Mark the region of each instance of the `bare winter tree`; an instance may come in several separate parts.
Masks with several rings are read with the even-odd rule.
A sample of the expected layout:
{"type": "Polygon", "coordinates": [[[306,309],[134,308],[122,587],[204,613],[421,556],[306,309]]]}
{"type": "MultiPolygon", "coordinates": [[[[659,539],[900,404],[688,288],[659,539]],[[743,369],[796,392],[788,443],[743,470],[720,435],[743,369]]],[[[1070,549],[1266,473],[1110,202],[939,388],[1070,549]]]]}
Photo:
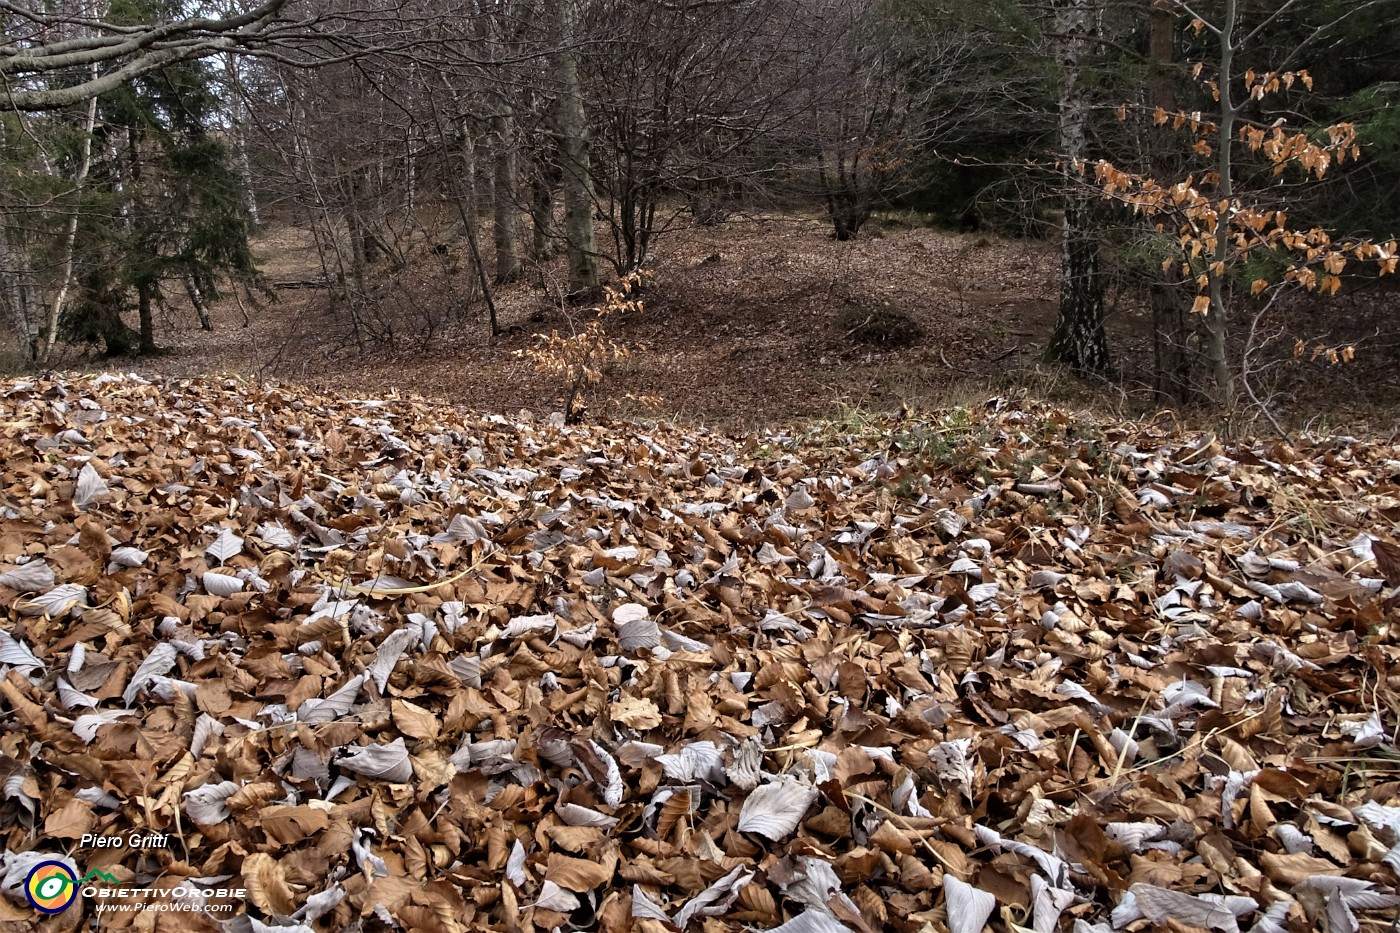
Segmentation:
{"type": "Polygon", "coordinates": [[[310,26],[315,17],[295,21],[283,15],[289,0],[265,0],[261,3],[233,4],[223,10],[193,8],[198,12],[191,16],[179,5],[145,22],[131,23],[107,17],[104,4],[44,4],[14,0],[2,0],[0,14],[5,26],[5,43],[0,48],[0,80],[4,80],[3,105],[15,111],[57,110],[116,89],[130,80],[172,64],[235,50],[246,50],[310,26]]]}
{"type": "Polygon", "coordinates": [[[980,71],[979,49],[988,41],[983,29],[972,21],[955,22],[891,0],[828,0],[804,8],[811,75],[804,76],[804,107],[793,145],[816,176],[818,193],[837,240],[855,238],[875,208],[913,189],[920,168],[939,146],[955,144],[987,108],[990,92],[980,71]]]}
{"type": "Polygon", "coordinates": [[[791,125],[802,103],[800,94],[813,69],[800,58],[802,43],[810,37],[799,26],[806,11],[785,0],[732,3],[637,4],[620,0],[599,0],[591,5],[588,20],[590,51],[581,64],[596,158],[592,175],[597,204],[612,240],[611,260],[619,274],[641,265],[649,256],[655,237],[664,232],[684,209],[697,213],[700,220],[712,219],[744,189],[772,172],[776,163],[762,155],[759,144],[791,125]]]}

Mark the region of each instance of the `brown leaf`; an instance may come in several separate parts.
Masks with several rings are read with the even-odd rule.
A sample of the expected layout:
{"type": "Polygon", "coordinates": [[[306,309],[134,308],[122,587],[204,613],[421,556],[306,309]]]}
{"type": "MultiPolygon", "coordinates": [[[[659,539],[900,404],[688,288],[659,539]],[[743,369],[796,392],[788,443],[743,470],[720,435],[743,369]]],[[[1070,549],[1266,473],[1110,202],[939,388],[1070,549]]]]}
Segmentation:
{"type": "Polygon", "coordinates": [[[440,732],[441,722],[437,715],[422,707],[403,700],[395,699],[390,702],[391,713],[395,725],[403,734],[415,739],[429,741],[436,740],[440,732]]]}
{"type": "Polygon", "coordinates": [[[1400,546],[1381,539],[1373,538],[1371,542],[1371,549],[1377,566],[1389,586],[1400,586],[1400,546]]]}
{"type": "Polygon", "coordinates": [[[1329,861],[1303,853],[1278,853],[1264,852],[1259,855],[1261,869],[1274,883],[1282,887],[1291,887],[1313,876],[1343,875],[1343,869],[1329,861]]]}
{"type": "Polygon", "coordinates": [[[640,699],[632,697],[623,697],[620,701],[610,704],[608,712],[611,719],[628,727],[642,731],[656,728],[662,721],[657,703],[650,699],[640,699]]]}
{"type": "Polygon", "coordinates": [[[557,853],[549,853],[545,874],[545,879],[575,893],[585,893],[608,882],[613,874],[612,868],[594,861],[570,857],[557,853]]]}
{"type": "Polygon", "coordinates": [[[247,889],[249,901],[266,914],[277,916],[288,916],[297,910],[297,899],[296,894],[286,880],[283,867],[266,852],[255,852],[244,859],[241,871],[243,882],[243,887],[247,889]]]}
{"type": "Polygon", "coordinates": [[[300,806],[273,806],[262,809],[257,816],[259,824],[268,837],[283,845],[292,845],[325,828],[329,823],[329,813],[325,810],[304,805],[300,806]]]}
{"type": "Polygon", "coordinates": [[[44,822],[43,833],[48,837],[63,839],[79,839],[92,831],[95,821],[90,805],[75,798],[69,800],[62,808],[51,813],[44,822]]]}

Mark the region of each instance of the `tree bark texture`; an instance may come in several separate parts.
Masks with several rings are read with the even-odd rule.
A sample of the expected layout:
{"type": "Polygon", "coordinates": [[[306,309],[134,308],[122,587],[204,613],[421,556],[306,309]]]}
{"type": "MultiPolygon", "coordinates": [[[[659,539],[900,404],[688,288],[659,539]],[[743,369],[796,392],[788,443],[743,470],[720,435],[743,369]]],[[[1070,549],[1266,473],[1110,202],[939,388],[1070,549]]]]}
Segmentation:
{"type": "Polygon", "coordinates": [[[519,278],[523,269],[519,253],[520,224],[517,204],[518,174],[513,117],[505,105],[506,112],[493,118],[492,127],[496,148],[494,164],[495,178],[493,189],[494,224],[493,237],[496,260],[495,279],[497,283],[507,283],[519,278]]]}
{"type": "Polygon", "coordinates": [[[593,291],[600,285],[593,218],[594,202],[586,117],[579,78],[577,55],[571,46],[575,39],[576,13],[573,0],[552,0],[558,49],[554,57],[554,66],[558,113],[557,122],[563,177],[564,228],[569,272],[569,292],[575,294],[593,291]]]}
{"type": "Polygon", "coordinates": [[[1056,0],[1057,30],[1066,37],[1060,41],[1061,91],[1059,106],[1059,145],[1064,174],[1066,207],[1062,239],[1062,275],[1059,318],[1046,352],[1047,361],[1063,363],[1082,375],[1104,377],[1112,371],[1104,325],[1104,289],[1099,267],[1099,244],[1090,220],[1089,202],[1078,169],[1087,152],[1086,129],[1090,105],[1082,72],[1094,19],[1093,6],[1086,0],[1056,0]]]}

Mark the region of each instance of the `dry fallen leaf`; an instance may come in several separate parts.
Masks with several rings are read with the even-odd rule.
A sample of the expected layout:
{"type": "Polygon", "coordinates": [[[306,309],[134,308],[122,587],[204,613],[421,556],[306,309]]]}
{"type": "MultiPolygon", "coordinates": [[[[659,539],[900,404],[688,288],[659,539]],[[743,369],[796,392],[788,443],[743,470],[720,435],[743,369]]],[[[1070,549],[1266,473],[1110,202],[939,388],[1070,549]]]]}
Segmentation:
{"type": "Polygon", "coordinates": [[[781,841],[793,833],[810,806],[816,801],[818,793],[816,788],[790,778],[781,778],[770,783],[761,785],[748,795],[740,811],[738,827],[741,832],[755,832],[775,841],[781,841]]]}

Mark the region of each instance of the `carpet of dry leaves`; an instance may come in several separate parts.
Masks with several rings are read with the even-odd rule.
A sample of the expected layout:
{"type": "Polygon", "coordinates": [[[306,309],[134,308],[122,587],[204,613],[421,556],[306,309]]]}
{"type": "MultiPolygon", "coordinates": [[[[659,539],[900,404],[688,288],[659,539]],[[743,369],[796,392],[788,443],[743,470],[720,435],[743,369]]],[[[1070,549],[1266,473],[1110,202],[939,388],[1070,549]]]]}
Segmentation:
{"type": "MultiPolygon", "coordinates": [[[[412,400],[365,401],[233,381],[106,376],[0,383],[0,657],[1,903],[4,929],[35,926],[21,889],[29,868],[44,857],[108,871],[128,887],[245,886],[236,914],[106,913],[102,929],[277,931],[780,930],[784,933],[1171,930],[1348,932],[1389,928],[1400,904],[1400,628],[1400,448],[1348,437],[1234,445],[1156,425],[1103,423],[1058,410],[993,402],[970,412],[893,416],[840,429],[733,437],[661,424],[584,426],[478,417],[412,400]],[[81,848],[84,834],[169,833],[169,847],[142,851],[81,848]]],[[[93,903],[84,900],[45,924],[70,931],[96,923],[93,903]]]]}

